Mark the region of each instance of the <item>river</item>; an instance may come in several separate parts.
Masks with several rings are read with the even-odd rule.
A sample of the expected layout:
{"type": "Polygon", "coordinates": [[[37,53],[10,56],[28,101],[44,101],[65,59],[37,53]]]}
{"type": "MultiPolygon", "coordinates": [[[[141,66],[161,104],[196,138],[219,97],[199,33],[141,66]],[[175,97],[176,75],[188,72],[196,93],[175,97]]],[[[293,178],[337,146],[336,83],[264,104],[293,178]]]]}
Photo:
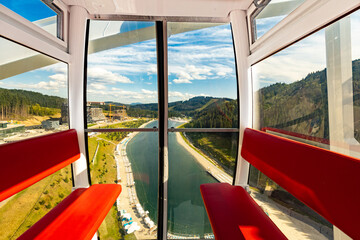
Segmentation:
{"type": "MultiPolygon", "coordinates": [[[[168,194],[168,228],[169,232],[175,234],[198,235],[202,236],[207,233],[211,233],[211,227],[203,203],[199,188],[200,184],[207,183],[218,182],[201,167],[193,156],[177,142],[175,133],[169,133],[169,171],[168,194]]],[[[138,199],[145,210],[148,210],[150,218],[157,223],[157,204],[158,182],[158,132],[143,132],[136,135],[127,145],[127,155],[132,167],[138,199]]],[[[169,121],[169,127],[176,127],[180,125],[180,122],[169,121]]],[[[144,127],[150,127],[157,126],[157,120],[148,124],[144,127]]]]}

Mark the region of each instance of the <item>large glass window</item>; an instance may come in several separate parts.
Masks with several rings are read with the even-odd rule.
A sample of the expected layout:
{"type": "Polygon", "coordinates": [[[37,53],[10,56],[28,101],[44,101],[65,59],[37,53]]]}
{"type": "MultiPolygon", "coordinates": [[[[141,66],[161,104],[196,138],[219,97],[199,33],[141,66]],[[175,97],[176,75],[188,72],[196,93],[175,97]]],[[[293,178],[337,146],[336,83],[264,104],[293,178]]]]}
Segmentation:
{"type": "Polygon", "coordinates": [[[189,23],[168,23],[168,30],[169,36],[168,40],[169,84],[169,116],[187,119],[188,123],[183,127],[190,128],[236,128],[238,124],[237,87],[231,28],[229,24],[189,23]]]}
{"type": "Polygon", "coordinates": [[[168,92],[169,126],[170,130],[176,132],[168,134],[169,156],[168,208],[168,235],[169,239],[184,238],[190,239],[199,238],[214,238],[199,189],[201,184],[206,183],[224,182],[232,184],[237,154],[238,134],[238,94],[231,28],[229,24],[185,23],[168,23],[169,93],[168,92]]]}
{"type": "Polygon", "coordinates": [[[360,28],[358,27],[360,23],[360,10],[350,15],[351,33],[351,42],[352,70],[353,87],[354,111],[354,125],[355,139],[360,143],[360,44],[358,44],[360,41],[360,28]]]}
{"type": "MultiPolygon", "coordinates": [[[[343,18],[327,27],[253,66],[252,70],[253,74],[255,103],[254,107],[255,113],[254,124],[255,128],[298,141],[328,149],[348,155],[359,157],[359,153],[352,150],[360,144],[357,140],[359,126],[358,99],[359,86],[358,82],[359,78],[358,60],[360,56],[359,47],[359,11],[343,18]]],[[[304,239],[306,235],[310,239],[333,239],[332,225],[310,209],[256,169],[251,166],[250,171],[249,183],[252,187],[252,195],[289,239],[304,239]]]]}
{"type": "Polygon", "coordinates": [[[62,11],[58,8],[49,0],[28,0],[24,1],[12,0],[0,0],[0,4],[1,4],[38,26],[45,30],[51,34],[59,38],[62,38],[62,29],[61,31],[62,23],[61,25],[62,17],[62,11]]]}
{"type": "MultiPolygon", "coordinates": [[[[155,38],[155,26],[154,22],[106,21],[90,21],[87,79],[87,114],[88,150],[92,183],[104,183],[117,182],[123,186],[123,191],[116,205],[99,230],[100,239],[119,238],[123,236],[141,239],[156,238],[158,221],[159,184],[158,179],[159,166],[158,101],[156,45],[155,38]]],[[[200,193],[200,184],[211,182],[225,182],[232,183],[237,154],[238,132],[238,96],[231,29],[229,24],[198,23],[168,23],[168,59],[169,71],[168,94],[169,132],[168,137],[169,179],[167,183],[168,215],[168,238],[213,238],[211,228],[200,193]]]]}
{"type": "Polygon", "coordinates": [[[91,21],[89,37],[89,52],[87,74],[87,123],[89,128],[138,128],[131,123],[136,120],[144,123],[156,118],[158,113],[157,98],[156,48],[154,23],[151,22],[91,21]]]}
{"type": "Polygon", "coordinates": [[[90,21],[88,57],[87,80],[86,90],[87,94],[87,121],[89,166],[92,183],[117,183],[122,185],[123,190],[115,205],[111,210],[98,231],[101,239],[151,239],[156,239],[157,230],[158,198],[158,139],[157,126],[158,109],[156,44],[155,37],[155,26],[154,22],[108,21],[90,21]]]}
{"type": "MultiPolygon", "coordinates": [[[[37,136],[44,135],[68,129],[67,65],[54,59],[0,37],[0,144],[17,141],[37,136]]],[[[54,207],[71,192],[72,184],[71,168],[68,166],[53,174],[0,203],[0,239],[14,239],[18,237],[54,207]]],[[[0,159],[4,161],[11,161],[11,159],[0,159]]]]}
{"type": "Polygon", "coordinates": [[[68,129],[68,102],[67,79],[67,64],[61,62],[12,42],[3,38],[0,38],[1,53],[0,58],[0,119],[1,123],[0,134],[0,143],[17,141],[26,138],[68,129]]]}

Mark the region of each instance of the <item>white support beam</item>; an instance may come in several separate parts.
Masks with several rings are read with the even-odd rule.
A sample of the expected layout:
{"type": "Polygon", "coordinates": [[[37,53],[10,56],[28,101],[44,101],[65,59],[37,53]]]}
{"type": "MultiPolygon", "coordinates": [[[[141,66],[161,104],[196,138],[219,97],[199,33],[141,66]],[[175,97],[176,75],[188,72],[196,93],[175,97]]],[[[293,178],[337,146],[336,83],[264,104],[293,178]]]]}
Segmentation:
{"type": "MultiPolygon", "coordinates": [[[[354,139],[353,87],[351,45],[351,32],[350,17],[345,17],[326,28],[325,32],[326,42],[327,76],[328,107],[329,121],[330,150],[347,155],[351,155],[351,146],[360,144],[354,139]]],[[[347,240],[351,238],[334,226],[334,240],[347,240]]]]}
{"type": "Polygon", "coordinates": [[[235,175],[235,185],[247,186],[248,182],[249,167],[249,163],[242,158],[240,154],[243,139],[243,135],[245,128],[252,127],[252,88],[251,79],[248,75],[250,71],[249,68],[248,61],[247,60],[250,52],[247,31],[247,26],[246,15],[245,11],[239,10],[235,10],[230,13],[230,18],[232,27],[235,51],[238,81],[239,95],[239,113],[240,117],[239,128],[239,145],[236,174],[235,175]]]}
{"type": "MultiPolygon", "coordinates": [[[[252,65],[298,40],[299,40],[342,16],[347,13],[359,7],[360,7],[360,0],[308,0],[300,6],[274,27],[251,45],[251,54],[249,57],[249,64],[252,65]]],[[[252,12],[248,12],[249,16],[252,12]]]]}
{"type": "Polygon", "coordinates": [[[86,10],[84,8],[77,6],[71,6],[70,11],[71,15],[70,19],[69,34],[69,49],[71,60],[69,66],[69,113],[70,127],[77,130],[81,156],[80,159],[73,163],[73,171],[75,188],[85,187],[89,186],[86,156],[86,152],[84,132],[84,58],[86,53],[85,48],[87,19],[88,15],[86,10]]]}

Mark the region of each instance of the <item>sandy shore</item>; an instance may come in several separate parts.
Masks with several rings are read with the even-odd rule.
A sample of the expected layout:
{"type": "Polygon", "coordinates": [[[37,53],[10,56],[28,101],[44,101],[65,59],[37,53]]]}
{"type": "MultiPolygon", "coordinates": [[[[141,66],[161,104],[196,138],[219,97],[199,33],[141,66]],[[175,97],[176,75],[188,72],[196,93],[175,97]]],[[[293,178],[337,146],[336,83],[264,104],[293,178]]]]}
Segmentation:
{"type": "Polygon", "coordinates": [[[233,178],[225,172],[222,170],[213,162],[206,158],[198,152],[191,147],[183,138],[179,132],[176,132],[176,139],[179,144],[186,149],[189,153],[193,155],[193,156],[202,167],[206,170],[216,179],[220,182],[225,182],[231,184],[232,184],[233,178]]]}
{"type": "MultiPolygon", "coordinates": [[[[136,136],[139,132],[132,132],[119,143],[116,148],[114,156],[116,161],[117,169],[117,178],[122,180],[118,183],[121,184],[123,188],[122,192],[117,201],[118,211],[126,210],[126,212],[131,214],[133,221],[139,223],[137,224],[141,227],[139,231],[135,231],[134,233],[137,239],[156,239],[156,230],[152,231],[145,225],[144,218],[140,216],[135,207],[135,203],[139,203],[135,187],[135,185],[128,185],[127,180],[127,176],[131,175],[132,182],[134,179],[132,174],[131,163],[127,157],[126,150],[127,143],[131,141],[132,138],[136,136]]],[[[148,124],[155,120],[152,120],[143,124],[138,128],[144,128],[148,124]]]]}

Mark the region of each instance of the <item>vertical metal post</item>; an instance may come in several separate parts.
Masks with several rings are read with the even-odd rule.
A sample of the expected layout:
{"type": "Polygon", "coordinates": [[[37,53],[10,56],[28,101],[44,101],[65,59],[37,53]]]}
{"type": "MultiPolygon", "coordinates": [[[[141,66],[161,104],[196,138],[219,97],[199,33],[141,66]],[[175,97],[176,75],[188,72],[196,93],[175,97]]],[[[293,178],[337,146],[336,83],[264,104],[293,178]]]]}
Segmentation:
{"type": "Polygon", "coordinates": [[[158,111],[159,143],[159,167],[158,176],[159,180],[158,201],[158,228],[157,235],[159,240],[167,239],[167,202],[168,170],[168,89],[167,46],[167,21],[156,21],[157,60],[158,78],[158,111]]]}
{"type": "Polygon", "coordinates": [[[70,10],[69,39],[69,51],[71,59],[69,65],[69,113],[70,127],[77,130],[80,151],[81,155],[79,160],[78,160],[72,164],[74,178],[75,188],[85,187],[89,187],[88,170],[87,168],[86,151],[84,133],[84,100],[83,92],[84,84],[84,66],[83,68],[85,54],[86,24],[88,15],[86,10],[82,7],[78,6],[71,6],[70,10]]]}
{"type": "MultiPolygon", "coordinates": [[[[329,127],[330,150],[347,155],[353,155],[350,151],[350,146],[359,144],[354,137],[354,125],[353,102],[353,87],[351,49],[351,32],[350,17],[345,17],[326,28],[325,32],[326,44],[327,83],[328,101],[329,127]]],[[[352,239],[335,226],[334,227],[334,240],[341,240],[352,239]]]]}
{"type": "Polygon", "coordinates": [[[242,144],[243,135],[245,128],[252,126],[252,119],[253,115],[252,108],[252,88],[251,79],[248,75],[249,71],[248,61],[248,57],[250,52],[249,48],[247,24],[245,11],[239,10],[235,10],[230,13],[230,18],[232,27],[236,59],[237,73],[238,77],[239,101],[239,146],[239,150],[237,162],[237,168],[235,174],[234,185],[247,186],[248,182],[249,167],[249,163],[242,158],[240,153],[242,144]]]}

